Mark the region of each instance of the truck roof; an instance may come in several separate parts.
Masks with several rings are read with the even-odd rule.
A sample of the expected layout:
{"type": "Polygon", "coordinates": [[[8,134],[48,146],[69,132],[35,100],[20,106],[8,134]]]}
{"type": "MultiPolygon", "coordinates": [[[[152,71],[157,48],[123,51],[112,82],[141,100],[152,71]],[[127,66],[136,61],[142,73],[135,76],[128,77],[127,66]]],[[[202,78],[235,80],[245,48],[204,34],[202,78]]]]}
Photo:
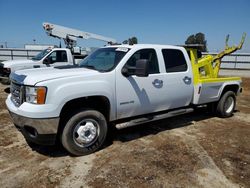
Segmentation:
{"type": "Polygon", "coordinates": [[[60,47],[62,48],[56,47],[52,48],[48,48],[48,49],[55,50],[64,50],[69,48],[60,47]]]}
{"type": "Polygon", "coordinates": [[[183,49],[183,47],[179,46],[172,45],[168,45],[154,44],[135,44],[133,45],[123,44],[121,45],[116,45],[106,46],[103,48],[110,47],[123,47],[132,49],[133,48],[153,48],[151,47],[156,48],[170,48],[179,49],[183,49]]]}

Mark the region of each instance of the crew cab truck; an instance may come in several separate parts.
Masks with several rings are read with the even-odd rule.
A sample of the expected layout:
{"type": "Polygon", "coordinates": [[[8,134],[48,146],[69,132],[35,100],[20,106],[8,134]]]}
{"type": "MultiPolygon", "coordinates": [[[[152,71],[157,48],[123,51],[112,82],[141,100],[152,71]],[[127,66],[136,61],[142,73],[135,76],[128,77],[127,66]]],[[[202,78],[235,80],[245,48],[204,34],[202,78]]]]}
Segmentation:
{"type": "Polygon", "coordinates": [[[119,45],[100,48],[87,57],[77,66],[59,67],[25,70],[16,72],[11,74],[11,91],[6,100],[6,104],[15,125],[23,134],[27,141],[42,144],[54,144],[58,138],[66,150],[73,155],[84,155],[94,152],[102,147],[106,139],[108,131],[112,125],[124,127],[186,113],[192,111],[193,107],[206,104],[213,104],[216,113],[222,117],[229,117],[233,114],[236,103],[236,96],[241,90],[241,79],[237,77],[220,78],[215,76],[215,68],[211,60],[218,61],[212,56],[208,56],[198,59],[196,49],[165,45],[138,44],[136,45],[119,45]]]}
{"type": "Polygon", "coordinates": [[[10,73],[19,70],[37,68],[48,67],[52,66],[67,65],[72,65],[87,56],[88,55],[83,55],[79,54],[73,57],[73,56],[70,49],[66,48],[49,48],[42,51],[34,57],[31,59],[14,60],[6,61],[0,63],[0,77],[1,83],[6,84],[10,83],[9,82],[9,77],[10,73]]]}

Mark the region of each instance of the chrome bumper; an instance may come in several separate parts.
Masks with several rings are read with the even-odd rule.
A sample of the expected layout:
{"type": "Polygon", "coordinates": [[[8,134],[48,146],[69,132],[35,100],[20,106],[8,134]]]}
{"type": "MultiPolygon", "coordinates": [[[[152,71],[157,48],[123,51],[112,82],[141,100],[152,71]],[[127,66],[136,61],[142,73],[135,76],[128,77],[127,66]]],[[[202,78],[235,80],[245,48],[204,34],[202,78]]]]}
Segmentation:
{"type": "Polygon", "coordinates": [[[10,80],[8,76],[4,77],[6,76],[0,76],[0,83],[4,85],[9,85],[10,84],[10,80]]]}
{"type": "Polygon", "coordinates": [[[46,145],[54,145],[56,141],[57,137],[57,133],[59,122],[59,118],[39,119],[35,119],[21,116],[16,114],[12,112],[9,112],[13,121],[13,122],[18,130],[20,130],[23,135],[26,139],[26,140],[37,144],[46,145]]]}
{"type": "Polygon", "coordinates": [[[9,111],[9,112],[14,124],[22,128],[29,127],[30,127],[34,128],[37,132],[39,134],[56,134],[58,129],[59,121],[59,117],[57,118],[39,119],[25,117],[21,116],[9,111]]]}

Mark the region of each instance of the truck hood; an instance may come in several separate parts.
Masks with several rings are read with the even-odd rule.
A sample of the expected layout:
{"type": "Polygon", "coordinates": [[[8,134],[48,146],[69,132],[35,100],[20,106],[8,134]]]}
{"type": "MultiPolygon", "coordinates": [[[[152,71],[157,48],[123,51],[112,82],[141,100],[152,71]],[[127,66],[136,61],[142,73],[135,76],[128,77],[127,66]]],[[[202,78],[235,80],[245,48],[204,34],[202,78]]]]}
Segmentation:
{"type": "Polygon", "coordinates": [[[47,67],[49,68],[30,69],[24,70],[20,70],[10,74],[10,79],[26,85],[34,85],[38,83],[43,81],[56,79],[70,77],[78,76],[83,75],[91,75],[96,74],[99,72],[94,70],[89,69],[76,67],[74,68],[66,68],[60,69],[52,67],[47,67]]]}
{"type": "Polygon", "coordinates": [[[14,65],[23,64],[35,62],[35,61],[27,59],[23,59],[19,60],[15,60],[3,61],[2,64],[4,64],[4,68],[10,68],[14,65]]]}

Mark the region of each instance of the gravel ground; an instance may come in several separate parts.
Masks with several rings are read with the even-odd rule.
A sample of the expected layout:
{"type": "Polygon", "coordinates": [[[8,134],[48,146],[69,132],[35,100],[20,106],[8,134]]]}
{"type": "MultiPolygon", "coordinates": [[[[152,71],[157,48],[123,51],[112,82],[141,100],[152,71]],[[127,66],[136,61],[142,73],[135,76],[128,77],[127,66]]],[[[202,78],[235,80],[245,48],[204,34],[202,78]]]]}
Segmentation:
{"type": "Polygon", "coordinates": [[[120,130],[115,130],[113,135],[112,142],[103,149],[91,155],[80,157],[71,157],[60,146],[46,147],[32,145],[28,145],[24,138],[15,128],[11,121],[5,106],[4,101],[7,95],[2,91],[7,87],[0,84],[0,182],[0,187],[97,187],[250,187],[250,78],[243,78],[244,93],[238,99],[237,110],[232,118],[223,119],[211,116],[202,108],[190,114],[180,116],[138,126],[120,130]]]}

